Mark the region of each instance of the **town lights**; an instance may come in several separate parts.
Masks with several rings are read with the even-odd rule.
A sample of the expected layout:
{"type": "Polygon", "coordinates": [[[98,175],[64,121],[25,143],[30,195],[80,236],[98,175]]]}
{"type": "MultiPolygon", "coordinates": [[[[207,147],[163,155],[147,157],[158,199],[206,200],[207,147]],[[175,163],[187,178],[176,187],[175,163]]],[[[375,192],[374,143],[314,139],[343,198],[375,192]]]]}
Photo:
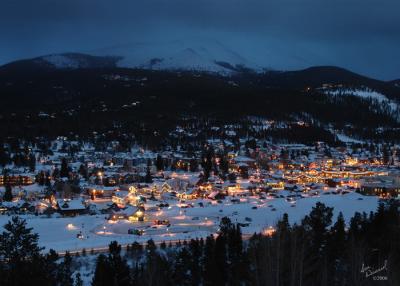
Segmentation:
{"type": "Polygon", "coordinates": [[[277,231],[271,226],[267,227],[269,228],[264,229],[263,234],[263,235],[267,236],[271,236],[277,231]]]}

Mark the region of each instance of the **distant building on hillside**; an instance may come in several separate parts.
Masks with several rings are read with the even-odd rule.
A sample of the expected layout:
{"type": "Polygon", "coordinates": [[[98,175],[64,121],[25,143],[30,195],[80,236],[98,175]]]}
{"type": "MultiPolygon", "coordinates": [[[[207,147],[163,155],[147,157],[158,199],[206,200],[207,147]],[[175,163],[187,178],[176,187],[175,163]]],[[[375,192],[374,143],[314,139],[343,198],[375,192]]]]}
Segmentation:
{"type": "Polygon", "coordinates": [[[8,176],[0,175],[0,186],[5,186],[3,185],[9,184],[12,186],[16,186],[20,185],[24,186],[33,184],[34,182],[34,178],[25,174],[20,174],[22,175],[10,175],[8,176]]]}

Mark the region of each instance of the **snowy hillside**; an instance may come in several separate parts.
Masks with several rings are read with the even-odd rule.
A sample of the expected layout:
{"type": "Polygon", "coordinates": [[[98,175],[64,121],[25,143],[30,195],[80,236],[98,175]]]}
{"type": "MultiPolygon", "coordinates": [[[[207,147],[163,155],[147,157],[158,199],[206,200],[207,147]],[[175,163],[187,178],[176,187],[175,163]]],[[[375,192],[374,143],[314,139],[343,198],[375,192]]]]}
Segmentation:
{"type": "Polygon", "coordinates": [[[65,55],[59,55],[55,54],[57,55],[50,55],[42,57],[42,59],[57,68],[78,68],[81,66],[80,65],[79,61],[75,60],[72,58],[65,55]]]}
{"type": "Polygon", "coordinates": [[[366,87],[363,87],[354,89],[344,88],[335,88],[323,89],[324,93],[326,94],[333,95],[354,96],[366,99],[370,99],[377,102],[381,104],[387,104],[392,111],[397,111],[398,107],[399,107],[397,103],[395,101],[391,100],[388,98],[383,94],[366,87]]]}
{"type": "Polygon", "coordinates": [[[191,70],[206,71],[222,73],[228,73],[245,68],[249,68],[261,72],[261,68],[246,59],[231,49],[219,42],[214,40],[197,40],[195,41],[181,41],[159,42],[147,42],[127,44],[89,52],[91,54],[99,56],[120,56],[123,58],[116,64],[121,67],[154,69],[157,70],[191,70]]]}
{"type": "Polygon", "coordinates": [[[34,62],[40,65],[44,65],[59,69],[69,69],[90,68],[115,67],[117,61],[121,59],[120,57],[110,57],[106,56],[102,57],[83,54],[75,53],[65,53],[63,54],[53,54],[40,57],[34,59],[34,62]]]}

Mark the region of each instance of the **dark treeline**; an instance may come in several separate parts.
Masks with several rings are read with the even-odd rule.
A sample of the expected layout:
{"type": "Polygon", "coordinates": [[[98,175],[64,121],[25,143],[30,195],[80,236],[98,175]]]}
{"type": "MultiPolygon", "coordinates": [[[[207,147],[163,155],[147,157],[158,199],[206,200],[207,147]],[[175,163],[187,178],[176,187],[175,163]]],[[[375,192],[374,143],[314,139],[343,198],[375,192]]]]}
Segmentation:
{"type": "MultiPolygon", "coordinates": [[[[0,79],[0,94],[2,101],[0,108],[0,136],[32,139],[42,136],[52,138],[60,136],[87,138],[96,134],[112,140],[116,137],[129,136],[145,144],[158,144],[181,120],[182,116],[194,116],[201,122],[206,118],[212,118],[221,123],[237,122],[240,118],[248,116],[260,116],[275,120],[309,119],[311,127],[322,130],[319,125],[332,123],[338,130],[349,124],[354,125],[354,133],[373,137],[375,128],[382,126],[392,128],[400,126],[387,106],[354,96],[337,96],[327,95],[313,89],[307,91],[303,87],[277,86],[270,86],[255,75],[249,75],[250,78],[230,78],[207,74],[117,69],[88,70],[46,71],[24,74],[5,74],[0,79]]],[[[389,134],[392,140],[400,140],[397,132],[389,134]]],[[[301,143],[302,137],[293,134],[293,138],[301,143]]],[[[317,133],[321,140],[327,136],[323,133],[317,133]]]]}
{"type": "Polygon", "coordinates": [[[127,257],[134,261],[131,271],[122,271],[128,267],[126,261],[122,263],[122,268],[115,268],[115,251],[111,251],[108,257],[102,255],[98,258],[96,272],[92,285],[110,285],[111,281],[125,281],[126,285],[308,285],[375,285],[377,279],[388,279],[383,281],[379,281],[380,285],[399,285],[400,277],[398,272],[400,253],[399,234],[400,217],[396,204],[380,205],[376,213],[367,215],[358,213],[352,218],[348,230],[341,213],[333,223],[333,209],[318,202],[309,215],[302,220],[301,224],[290,226],[287,214],[276,225],[276,232],[271,235],[255,234],[247,241],[243,242],[240,227],[234,225],[225,217],[221,222],[220,234],[215,238],[210,236],[205,240],[192,240],[169,248],[163,243],[158,251],[151,240],[143,250],[137,243],[128,248],[127,257]],[[377,275],[385,278],[366,277],[367,273],[361,272],[363,265],[374,268],[386,267],[377,275]],[[125,273],[124,278],[120,277],[120,273],[125,273]],[[105,272],[104,269],[113,269],[105,272]]]}
{"type": "MultiPolygon", "coordinates": [[[[179,242],[174,246],[162,243],[158,248],[151,239],[144,247],[137,243],[132,243],[123,254],[117,242],[110,243],[108,255],[101,254],[97,257],[92,286],[108,285],[246,285],[352,285],[400,285],[400,275],[398,271],[400,264],[400,219],[398,202],[392,201],[380,204],[375,213],[355,213],[347,228],[341,213],[337,218],[333,218],[333,209],[319,202],[299,224],[290,225],[288,217],[285,213],[272,232],[261,234],[255,234],[249,239],[242,241],[241,229],[227,218],[221,220],[219,234],[215,237],[179,242]]],[[[37,244],[38,236],[32,233],[21,219],[15,217],[5,227],[5,231],[0,236],[0,285],[82,285],[80,275],[73,266],[73,258],[68,254],[61,260],[53,250],[44,256],[37,244]]]]}

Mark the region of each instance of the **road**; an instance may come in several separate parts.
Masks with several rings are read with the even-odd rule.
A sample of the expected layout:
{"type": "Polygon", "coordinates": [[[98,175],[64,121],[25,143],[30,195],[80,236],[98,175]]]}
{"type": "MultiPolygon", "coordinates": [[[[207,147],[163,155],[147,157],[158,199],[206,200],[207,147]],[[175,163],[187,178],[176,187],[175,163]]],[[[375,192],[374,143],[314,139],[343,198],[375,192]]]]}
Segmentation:
{"type": "MultiPolygon", "coordinates": [[[[103,246],[105,247],[98,247],[87,249],[85,249],[86,253],[95,254],[108,253],[109,251],[109,247],[107,246],[103,246]]],[[[159,246],[160,245],[164,242],[168,244],[170,244],[174,245],[180,242],[181,242],[182,244],[183,240],[169,240],[167,241],[154,241],[155,245],[159,246]]],[[[81,255],[83,252],[84,248],[80,249],[79,249],[68,251],[70,255],[77,255],[77,254],[81,255]]],[[[242,237],[243,240],[247,240],[251,238],[253,234],[243,234],[242,237]]],[[[121,244],[121,249],[127,250],[128,245],[132,245],[131,243],[129,244],[121,244]]],[[[66,252],[67,251],[61,251],[63,252],[58,252],[58,255],[61,257],[65,256],[66,252]]],[[[145,243],[139,243],[143,246],[147,246],[147,242],[143,242],[145,243]]]]}

